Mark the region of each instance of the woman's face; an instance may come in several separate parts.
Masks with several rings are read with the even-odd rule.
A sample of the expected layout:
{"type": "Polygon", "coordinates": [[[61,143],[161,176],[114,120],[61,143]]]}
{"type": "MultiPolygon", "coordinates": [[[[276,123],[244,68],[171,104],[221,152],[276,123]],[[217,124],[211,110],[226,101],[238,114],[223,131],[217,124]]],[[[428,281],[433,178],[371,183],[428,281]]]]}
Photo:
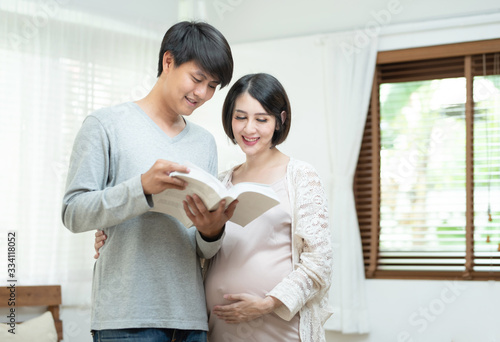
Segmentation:
{"type": "Polygon", "coordinates": [[[235,139],[237,143],[245,154],[249,156],[257,155],[269,150],[272,145],[272,138],[276,128],[276,121],[275,117],[267,113],[260,103],[247,93],[243,93],[236,99],[232,119],[232,128],[235,139]]]}

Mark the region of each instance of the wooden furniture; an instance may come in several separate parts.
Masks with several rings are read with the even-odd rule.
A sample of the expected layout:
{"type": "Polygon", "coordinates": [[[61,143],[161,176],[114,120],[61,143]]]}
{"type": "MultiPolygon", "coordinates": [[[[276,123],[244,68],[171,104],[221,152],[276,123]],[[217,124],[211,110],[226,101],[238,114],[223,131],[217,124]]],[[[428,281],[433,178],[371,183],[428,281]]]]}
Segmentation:
{"type": "MultiPolygon", "coordinates": [[[[31,306],[31,307],[38,306],[48,306],[47,310],[51,312],[54,319],[56,329],[58,336],[58,341],[63,340],[63,325],[59,315],[59,309],[62,302],[61,295],[61,285],[51,285],[49,286],[15,286],[15,307],[17,308],[31,306]]],[[[11,292],[9,288],[4,286],[0,288],[0,307],[10,307],[8,305],[11,292]]]]}

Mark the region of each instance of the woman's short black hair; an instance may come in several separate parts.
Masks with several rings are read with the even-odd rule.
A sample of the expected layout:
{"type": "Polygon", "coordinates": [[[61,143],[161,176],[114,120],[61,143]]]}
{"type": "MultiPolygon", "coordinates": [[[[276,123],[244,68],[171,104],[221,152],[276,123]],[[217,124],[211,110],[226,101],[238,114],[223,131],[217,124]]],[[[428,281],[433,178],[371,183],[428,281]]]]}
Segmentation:
{"type": "Polygon", "coordinates": [[[203,70],[220,82],[221,88],[230,83],[233,71],[233,60],[231,50],[228,43],[222,33],[210,24],[202,22],[193,22],[183,21],[172,26],[165,34],[160,48],[158,66],[158,72],[157,77],[159,77],[163,71],[163,56],[168,50],[173,56],[176,68],[186,62],[193,61],[197,63],[203,70]]]}
{"type": "Polygon", "coordinates": [[[223,104],[222,119],[224,130],[227,136],[235,143],[234,134],[232,128],[232,119],[236,100],[242,94],[247,93],[259,102],[269,115],[275,116],[276,122],[276,129],[273,135],[271,143],[273,147],[285,141],[289,132],[291,123],[291,106],[286,91],[280,82],[274,76],[264,73],[257,73],[255,74],[249,74],[242,77],[230,88],[223,104]],[[281,114],[284,110],[286,119],[282,122],[281,114]]]}

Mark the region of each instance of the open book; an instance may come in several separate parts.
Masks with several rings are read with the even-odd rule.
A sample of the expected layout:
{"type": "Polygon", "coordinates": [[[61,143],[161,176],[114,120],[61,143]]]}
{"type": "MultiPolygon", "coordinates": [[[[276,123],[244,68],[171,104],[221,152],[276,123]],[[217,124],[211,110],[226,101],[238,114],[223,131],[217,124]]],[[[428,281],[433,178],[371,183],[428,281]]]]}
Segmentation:
{"type": "Polygon", "coordinates": [[[181,178],[189,183],[184,190],[168,189],[158,194],[152,195],[154,206],[151,211],[164,213],[172,216],[176,218],[186,227],[190,227],[193,225],[191,220],[187,216],[183,207],[183,202],[187,195],[197,194],[206,206],[208,210],[216,210],[222,198],[226,200],[226,207],[237,198],[239,202],[230,221],[242,226],[246,225],[271,208],[279,204],[280,201],[276,193],[270,186],[262,184],[247,182],[239,183],[228,189],[214,176],[193,164],[189,164],[190,173],[172,172],[169,176],[181,178]]]}

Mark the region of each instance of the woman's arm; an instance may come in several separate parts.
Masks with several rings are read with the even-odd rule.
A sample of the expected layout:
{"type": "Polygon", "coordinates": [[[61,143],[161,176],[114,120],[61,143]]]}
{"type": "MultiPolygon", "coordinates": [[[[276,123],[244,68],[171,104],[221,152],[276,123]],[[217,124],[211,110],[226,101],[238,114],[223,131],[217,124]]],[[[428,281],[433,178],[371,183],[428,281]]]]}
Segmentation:
{"type": "Polygon", "coordinates": [[[255,295],[245,294],[229,294],[224,296],[225,299],[234,303],[223,305],[216,305],[213,310],[213,312],[218,318],[223,320],[227,323],[239,323],[253,320],[258,318],[263,315],[273,312],[277,308],[283,304],[279,300],[271,296],[267,296],[263,298],[255,295]]]}
{"type": "Polygon", "coordinates": [[[325,292],[331,285],[332,261],[333,254],[328,219],[328,205],[325,191],[319,176],[312,166],[305,164],[297,169],[293,176],[293,187],[294,197],[293,215],[295,228],[292,232],[294,243],[292,249],[298,252],[299,259],[295,266],[294,270],[273,289],[267,295],[275,297],[284,304],[279,307],[274,311],[285,320],[289,320],[312,298],[320,292],[325,292]]]}
{"type": "Polygon", "coordinates": [[[96,253],[94,256],[94,259],[98,259],[100,255],[100,253],[99,251],[102,246],[104,246],[105,241],[107,238],[107,237],[103,231],[99,230],[97,230],[95,234],[95,241],[94,246],[96,253]]]}

